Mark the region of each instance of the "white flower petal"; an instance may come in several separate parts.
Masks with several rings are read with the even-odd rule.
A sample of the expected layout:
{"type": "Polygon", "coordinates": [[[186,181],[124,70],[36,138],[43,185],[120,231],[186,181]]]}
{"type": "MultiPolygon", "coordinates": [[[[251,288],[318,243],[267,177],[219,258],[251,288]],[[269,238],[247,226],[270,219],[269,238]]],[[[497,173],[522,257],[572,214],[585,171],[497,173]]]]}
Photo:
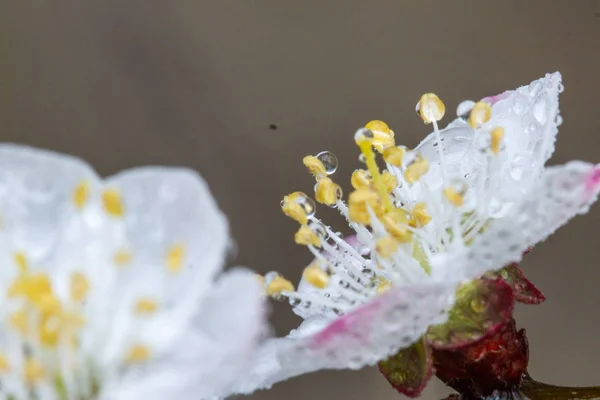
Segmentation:
{"type": "MultiPolygon", "coordinates": [[[[503,151],[497,157],[501,158],[501,171],[495,172],[501,179],[496,189],[500,201],[515,200],[525,193],[531,183],[540,177],[544,165],[554,150],[554,144],[560,121],[558,105],[558,96],[562,89],[561,76],[557,71],[520,88],[483,99],[492,105],[491,119],[477,133],[460,117],[439,133],[443,141],[445,173],[451,178],[463,179],[467,182],[477,183],[478,174],[490,174],[488,167],[481,162],[480,149],[490,147],[487,131],[496,127],[504,127],[503,151]]],[[[443,186],[443,182],[436,136],[435,132],[427,136],[416,148],[430,163],[429,171],[422,179],[434,193],[443,186]]]]}
{"type": "Polygon", "coordinates": [[[60,251],[62,245],[76,237],[75,232],[82,222],[78,217],[79,211],[75,206],[73,197],[77,185],[86,181],[95,186],[99,180],[92,168],[80,159],[71,156],[14,144],[0,144],[0,206],[2,246],[10,253],[16,251],[27,251],[28,261],[37,264],[43,263],[50,265],[60,251]]]}
{"type": "Polygon", "coordinates": [[[322,330],[323,321],[313,321],[318,332],[314,332],[308,327],[300,334],[292,334],[286,338],[267,340],[257,354],[251,370],[244,374],[236,386],[236,393],[249,393],[255,390],[269,387],[273,384],[291,377],[321,369],[357,369],[367,365],[372,365],[406,347],[413,343],[425,333],[429,326],[444,322],[446,317],[445,313],[453,303],[454,286],[442,283],[428,283],[412,285],[398,286],[379,296],[362,306],[330,323],[322,330]]]}
{"type": "Polygon", "coordinates": [[[467,279],[476,278],[490,270],[498,270],[509,263],[520,261],[524,251],[532,245],[545,239],[574,216],[586,213],[592,203],[596,201],[600,187],[600,167],[589,163],[574,161],[561,166],[550,167],[546,169],[542,178],[519,203],[514,206],[506,217],[491,223],[489,229],[477,236],[471,246],[458,249],[451,252],[434,255],[431,262],[435,273],[443,279],[461,276],[467,279]]]}
{"type": "Polygon", "coordinates": [[[173,279],[172,296],[179,296],[178,291],[187,291],[202,294],[222,266],[225,252],[229,242],[227,223],[225,217],[218,208],[205,182],[194,171],[182,168],[144,167],[125,171],[106,180],[106,188],[115,189],[121,194],[124,209],[123,222],[115,227],[122,230],[122,241],[127,242],[130,247],[136,267],[143,268],[154,267],[168,270],[168,253],[179,246],[182,254],[179,278],[176,273],[171,274],[173,279]]]}
{"type": "Polygon", "coordinates": [[[123,382],[108,389],[102,398],[119,400],[150,399],[162,400],[166,398],[183,399],[204,399],[231,395],[232,387],[248,367],[248,363],[259,338],[264,332],[264,304],[260,295],[262,289],[253,274],[241,269],[224,274],[206,296],[202,304],[202,308],[192,324],[182,331],[180,338],[153,363],[139,371],[133,371],[125,377],[123,382]]]}

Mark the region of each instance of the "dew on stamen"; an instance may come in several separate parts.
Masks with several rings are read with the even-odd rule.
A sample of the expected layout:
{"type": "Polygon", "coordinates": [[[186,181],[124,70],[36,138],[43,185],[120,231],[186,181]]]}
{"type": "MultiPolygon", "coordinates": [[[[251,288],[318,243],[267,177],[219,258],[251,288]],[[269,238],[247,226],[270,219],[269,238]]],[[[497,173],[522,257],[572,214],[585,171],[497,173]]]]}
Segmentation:
{"type": "Polygon", "coordinates": [[[362,273],[364,275],[368,278],[373,278],[375,275],[374,271],[372,269],[368,268],[363,268],[362,273]]]}
{"type": "Polygon", "coordinates": [[[294,297],[289,299],[289,304],[293,307],[294,307],[298,306],[301,302],[301,300],[297,298],[294,297]]]}
{"type": "Polygon", "coordinates": [[[462,102],[458,105],[456,112],[457,116],[468,121],[469,115],[475,104],[475,102],[471,100],[467,100],[462,102]]]}
{"type": "Polygon", "coordinates": [[[338,160],[335,154],[329,151],[322,151],[316,155],[316,158],[319,159],[325,168],[326,174],[329,175],[333,174],[337,170],[338,166],[338,160]]]}
{"type": "Polygon", "coordinates": [[[310,222],[309,227],[315,234],[318,238],[322,240],[326,240],[330,237],[329,236],[326,229],[321,223],[317,222],[310,222]]]}

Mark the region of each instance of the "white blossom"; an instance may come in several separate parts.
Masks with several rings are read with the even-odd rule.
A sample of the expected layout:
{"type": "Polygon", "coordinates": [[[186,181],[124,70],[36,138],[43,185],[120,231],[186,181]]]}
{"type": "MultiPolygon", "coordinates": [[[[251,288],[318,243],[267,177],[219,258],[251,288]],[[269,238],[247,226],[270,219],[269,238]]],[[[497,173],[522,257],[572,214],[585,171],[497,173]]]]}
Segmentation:
{"type": "Polygon", "coordinates": [[[0,398],[16,400],[151,399],[204,399],[227,395],[230,388],[244,369],[265,326],[259,286],[254,275],[241,269],[220,274],[230,239],[225,216],[220,212],[204,181],[193,171],[180,168],[146,167],[129,170],[103,180],[84,162],[74,157],[12,144],[0,144],[0,256],[3,265],[0,276],[0,398]]]}
{"type": "Polygon", "coordinates": [[[575,215],[584,213],[599,195],[600,167],[582,162],[571,162],[561,166],[544,167],[553,151],[557,127],[562,122],[558,108],[558,98],[562,88],[560,73],[554,73],[521,88],[475,102],[467,101],[459,105],[456,119],[443,129],[438,129],[437,122],[445,114],[445,105],[433,94],[424,94],[416,109],[426,123],[432,123],[435,130],[412,151],[395,144],[394,133],[382,121],[372,121],[354,136],[369,171],[356,171],[352,181],[355,189],[346,203],[341,199],[339,188],[329,177],[337,167],[335,155],[327,152],[305,158],[305,164],[317,179],[316,198],[318,202],[337,207],[356,234],[356,239],[345,241],[314,215],[314,201],[298,191],[286,197],[282,204],[284,212],[302,225],[295,240],[307,246],[316,259],[306,270],[296,291],[287,280],[273,272],[266,276],[267,294],[289,299],[294,311],[306,321],[287,337],[267,340],[255,357],[255,366],[238,385],[237,391],[245,393],[300,374],[320,369],[358,368],[375,363],[412,344],[433,325],[444,322],[453,303],[456,286],[519,260],[526,249],[545,238],[575,215]],[[377,167],[373,147],[383,155],[387,169],[382,173],[377,167]]]}

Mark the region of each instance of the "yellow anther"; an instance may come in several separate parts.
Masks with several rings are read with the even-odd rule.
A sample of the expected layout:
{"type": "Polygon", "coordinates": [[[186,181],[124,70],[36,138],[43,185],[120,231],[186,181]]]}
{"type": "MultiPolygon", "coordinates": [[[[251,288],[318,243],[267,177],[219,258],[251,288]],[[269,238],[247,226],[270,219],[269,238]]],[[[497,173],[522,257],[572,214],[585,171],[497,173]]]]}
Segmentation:
{"type": "Polygon", "coordinates": [[[363,224],[370,224],[370,215],[368,211],[369,207],[376,215],[383,213],[383,210],[379,196],[374,191],[367,188],[362,188],[351,193],[348,199],[348,212],[350,220],[363,224]]]}
{"type": "Polygon", "coordinates": [[[115,189],[106,189],[102,194],[102,199],[105,212],[110,215],[114,217],[122,217],[124,214],[124,209],[121,196],[119,192],[115,189]]]}
{"type": "Polygon", "coordinates": [[[427,172],[429,167],[429,163],[424,159],[419,156],[415,161],[408,165],[404,173],[404,178],[408,183],[412,183],[416,182],[427,172]]]}
{"type": "Polygon", "coordinates": [[[123,267],[128,265],[132,263],[133,258],[133,254],[130,252],[126,250],[118,250],[113,256],[113,262],[119,267],[123,267]]]}
{"type": "Polygon", "coordinates": [[[380,294],[390,289],[391,289],[392,285],[388,280],[382,277],[379,277],[378,280],[378,284],[376,290],[377,294],[380,294]]]}
{"type": "Polygon", "coordinates": [[[304,157],[303,160],[304,165],[306,166],[311,174],[316,177],[320,175],[325,176],[326,174],[326,169],[323,163],[315,156],[310,155],[304,157]]]}
{"type": "Polygon", "coordinates": [[[370,120],[365,126],[365,128],[370,130],[373,132],[377,131],[388,134],[391,134],[392,132],[388,125],[383,121],[379,120],[370,120]]]}
{"type": "Polygon", "coordinates": [[[399,213],[394,214],[387,214],[380,218],[388,234],[398,241],[404,243],[410,242],[412,238],[412,233],[406,228],[405,223],[406,217],[399,213]],[[401,215],[403,220],[400,220],[401,215]]]}
{"type": "Polygon", "coordinates": [[[40,325],[38,329],[38,334],[40,342],[44,345],[50,347],[54,347],[57,345],[61,328],[61,320],[60,316],[54,315],[50,315],[42,318],[40,325]]]}
{"type": "Polygon", "coordinates": [[[48,276],[44,274],[36,274],[34,275],[26,275],[18,277],[9,287],[7,293],[9,297],[23,297],[38,307],[43,307],[48,302],[48,298],[52,298],[55,302],[59,301],[53,296],[51,284],[48,276]]]}
{"type": "Polygon", "coordinates": [[[139,315],[147,315],[152,314],[157,311],[158,307],[158,302],[151,298],[141,298],[135,302],[134,312],[139,315]]]}
{"type": "Polygon", "coordinates": [[[295,243],[302,245],[309,245],[320,246],[321,241],[317,235],[307,226],[303,224],[295,234],[295,243]]]}
{"type": "Polygon", "coordinates": [[[140,363],[149,360],[151,355],[151,352],[148,346],[140,344],[136,344],[131,346],[127,352],[125,356],[125,362],[130,365],[140,363]]]}
{"type": "Polygon", "coordinates": [[[423,203],[417,203],[413,208],[410,215],[410,221],[409,225],[412,227],[420,227],[425,225],[429,223],[432,218],[429,214],[426,209],[426,205],[423,203]]]}
{"type": "Polygon", "coordinates": [[[373,134],[372,144],[378,152],[382,153],[386,149],[390,147],[395,145],[394,133],[385,122],[378,120],[372,120],[365,125],[365,128],[370,130],[373,134]]]}
{"type": "Polygon", "coordinates": [[[406,152],[406,151],[403,147],[399,147],[393,146],[395,147],[388,147],[383,153],[383,158],[386,163],[397,167],[401,167],[403,158],[406,152]]]}
{"type": "Polygon", "coordinates": [[[500,146],[504,137],[504,128],[502,127],[497,127],[491,131],[491,144],[490,148],[493,154],[497,155],[498,154],[500,150],[500,146]]]}
{"type": "Polygon", "coordinates": [[[391,194],[394,189],[398,187],[398,182],[397,178],[388,171],[384,171],[381,177],[382,179],[383,186],[384,186],[388,195],[391,194]]]}
{"type": "Polygon", "coordinates": [[[89,289],[89,284],[84,274],[80,272],[76,272],[71,275],[70,290],[71,299],[74,301],[79,302],[83,301],[86,297],[89,289]]]}
{"type": "Polygon", "coordinates": [[[265,277],[259,274],[255,274],[257,280],[259,284],[259,285],[264,286],[265,282],[265,277]]]}
{"type": "Polygon", "coordinates": [[[381,257],[385,258],[389,257],[397,251],[399,246],[398,241],[393,238],[389,236],[386,236],[381,238],[376,241],[376,248],[377,252],[381,257]]]}
{"type": "Polygon", "coordinates": [[[78,209],[82,209],[86,204],[89,197],[89,184],[87,181],[83,181],[77,185],[73,193],[73,203],[78,209]]]}
{"type": "Polygon", "coordinates": [[[28,269],[28,263],[27,258],[23,252],[15,252],[13,256],[18,269],[21,274],[27,273],[28,269]]]}
{"type": "Polygon", "coordinates": [[[306,225],[308,221],[308,217],[314,215],[315,206],[313,200],[308,197],[307,195],[302,192],[295,192],[284,197],[281,203],[281,207],[284,214],[293,219],[302,225],[306,225]]]}
{"type": "Polygon", "coordinates": [[[282,292],[293,292],[295,289],[292,283],[288,280],[280,276],[276,276],[267,284],[266,291],[267,295],[274,296],[278,295],[282,292]]]}
{"type": "Polygon", "coordinates": [[[354,189],[357,189],[369,187],[371,183],[368,173],[368,171],[361,169],[356,169],[352,174],[351,179],[351,183],[354,189]]]}
{"type": "Polygon", "coordinates": [[[422,95],[420,100],[417,106],[416,110],[427,125],[433,121],[438,121],[442,119],[445,113],[445,105],[436,94],[431,93],[427,93],[422,95]]]}
{"type": "Polygon", "coordinates": [[[342,190],[340,186],[335,183],[329,178],[323,176],[318,182],[315,189],[315,198],[317,202],[330,206],[335,205],[337,201],[341,199],[342,195],[342,190]]]}
{"type": "Polygon", "coordinates": [[[16,331],[25,336],[29,331],[29,321],[28,316],[25,310],[21,310],[14,312],[10,315],[9,319],[9,323],[16,331]]]}
{"type": "Polygon", "coordinates": [[[316,264],[312,264],[304,269],[303,278],[313,286],[321,289],[325,288],[328,284],[329,278],[328,274],[324,271],[316,264]]]}
{"type": "Polygon", "coordinates": [[[475,104],[470,112],[469,123],[470,126],[475,129],[486,122],[490,120],[491,116],[491,107],[488,103],[480,101],[475,104]]]}
{"type": "Polygon", "coordinates": [[[28,385],[34,385],[38,383],[43,380],[46,376],[46,372],[42,364],[38,361],[34,359],[30,358],[26,360],[24,367],[24,376],[25,380],[28,385]]]}
{"type": "Polygon", "coordinates": [[[382,204],[385,210],[390,210],[393,206],[389,196],[382,181],[380,172],[375,159],[375,155],[372,148],[370,140],[357,140],[357,143],[361,151],[365,158],[365,162],[367,166],[369,172],[372,178],[373,184],[376,189],[381,197],[382,204]]]}
{"type": "Polygon", "coordinates": [[[78,313],[72,312],[63,312],[61,315],[61,323],[65,326],[78,329],[84,326],[86,321],[82,315],[78,313]]]}
{"type": "Polygon", "coordinates": [[[167,270],[172,273],[176,273],[180,271],[183,265],[184,261],[185,254],[185,250],[184,246],[180,245],[174,245],[168,250],[165,262],[167,270]]]}
{"type": "Polygon", "coordinates": [[[41,294],[31,299],[32,303],[36,306],[42,315],[50,316],[51,315],[58,315],[61,311],[62,305],[59,299],[52,293],[46,294],[41,294]]]}
{"type": "Polygon", "coordinates": [[[4,355],[0,355],[0,373],[5,373],[9,371],[10,369],[10,365],[7,359],[4,355]]]}
{"type": "Polygon", "coordinates": [[[443,193],[447,200],[453,205],[457,207],[458,207],[462,206],[464,202],[464,198],[462,193],[461,193],[455,189],[450,187],[443,189],[443,193]]]}

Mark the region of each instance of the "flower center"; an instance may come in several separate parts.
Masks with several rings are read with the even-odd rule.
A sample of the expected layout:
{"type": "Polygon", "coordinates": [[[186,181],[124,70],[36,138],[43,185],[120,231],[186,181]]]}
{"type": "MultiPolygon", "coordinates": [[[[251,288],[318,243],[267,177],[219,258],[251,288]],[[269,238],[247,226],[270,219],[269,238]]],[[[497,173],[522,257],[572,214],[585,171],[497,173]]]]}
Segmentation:
{"type": "Polygon", "coordinates": [[[356,233],[352,239],[346,240],[315,216],[316,203],[301,191],[284,197],[281,204],[283,212],[301,225],[295,236],[296,243],[307,246],[316,260],[304,270],[303,277],[297,292],[291,283],[275,272],[267,274],[264,281],[267,294],[276,298],[287,298],[301,316],[307,316],[316,313],[333,316],[343,314],[394,285],[408,284],[436,278],[438,271],[431,271],[429,260],[433,255],[455,247],[468,245],[485,226],[496,210],[494,200],[490,195],[494,189],[498,157],[503,149],[504,128],[490,125],[491,106],[484,102],[462,102],[457,111],[460,117],[442,132],[436,124],[445,114],[445,106],[435,94],[422,95],[416,110],[425,123],[433,125],[433,133],[413,150],[395,144],[395,133],[382,121],[371,121],[355,133],[355,141],[361,152],[359,159],[366,167],[352,173],[351,183],[354,189],[346,203],[342,198],[342,189],[330,177],[337,169],[337,157],[328,151],[304,158],[304,164],[316,180],[315,197],[317,202],[337,209],[356,233]],[[379,154],[387,167],[380,171],[377,160],[379,154]]]}

